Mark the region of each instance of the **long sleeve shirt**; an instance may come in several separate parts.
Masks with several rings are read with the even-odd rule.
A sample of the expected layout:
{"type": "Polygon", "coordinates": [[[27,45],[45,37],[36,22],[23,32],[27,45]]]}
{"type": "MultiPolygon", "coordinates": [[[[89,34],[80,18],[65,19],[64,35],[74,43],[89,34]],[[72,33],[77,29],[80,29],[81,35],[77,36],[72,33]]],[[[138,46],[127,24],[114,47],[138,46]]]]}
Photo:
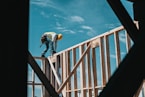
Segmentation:
{"type": "Polygon", "coordinates": [[[57,39],[57,34],[54,32],[46,32],[42,35],[44,36],[48,36],[46,37],[53,42],[57,41],[56,37],[57,39]]]}
{"type": "Polygon", "coordinates": [[[55,51],[56,51],[57,45],[57,33],[53,32],[46,32],[41,36],[46,36],[49,41],[50,39],[50,41],[54,43],[52,44],[55,51]]]}

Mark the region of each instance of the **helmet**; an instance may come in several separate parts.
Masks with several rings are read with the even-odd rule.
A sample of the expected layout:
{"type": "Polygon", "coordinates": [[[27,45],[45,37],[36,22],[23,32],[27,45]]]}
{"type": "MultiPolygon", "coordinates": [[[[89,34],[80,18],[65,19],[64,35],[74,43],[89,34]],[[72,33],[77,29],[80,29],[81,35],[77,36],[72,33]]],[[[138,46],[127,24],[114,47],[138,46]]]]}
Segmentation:
{"type": "Polygon", "coordinates": [[[62,38],[62,34],[58,34],[58,38],[56,39],[61,40],[62,38]]]}

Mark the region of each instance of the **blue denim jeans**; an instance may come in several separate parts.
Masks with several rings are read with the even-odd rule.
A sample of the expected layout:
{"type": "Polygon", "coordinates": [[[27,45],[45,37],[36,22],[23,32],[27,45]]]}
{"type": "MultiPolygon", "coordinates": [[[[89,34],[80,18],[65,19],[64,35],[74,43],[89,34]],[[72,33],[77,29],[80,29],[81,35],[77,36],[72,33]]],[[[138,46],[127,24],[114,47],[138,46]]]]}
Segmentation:
{"type": "Polygon", "coordinates": [[[45,55],[50,48],[50,55],[53,55],[55,51],[54,50],[54,46],[52,41],[50,40],[45,41],[44,43],[46,47],[42,53],[41,57],[42,56],[46,56],[45,55]]]}

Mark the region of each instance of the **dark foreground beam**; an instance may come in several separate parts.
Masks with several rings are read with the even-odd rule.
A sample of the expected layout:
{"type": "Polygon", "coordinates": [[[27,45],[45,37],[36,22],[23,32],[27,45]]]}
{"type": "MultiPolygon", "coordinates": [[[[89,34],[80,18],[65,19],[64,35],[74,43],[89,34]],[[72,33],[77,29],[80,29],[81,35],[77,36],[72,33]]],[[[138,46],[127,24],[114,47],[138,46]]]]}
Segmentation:
{"type": "Polygon", "coordinates": [[[145,3],[143,3],[145,0],[139,0],[140,4],[137,1],[138,5],[134,4],[134,8],[138,8],[136,9],[138,10],[134,9],[136,11],[135,15],[135,19],[138,20],[139,20],[139,28],[141,29],[137,30],[137,29],[133,23],[133,22],[125,9],[119,0],[108,0],[108,2],[112,8],[116,15],[119,19],[122,24],[125,28],[130,36],[134,42],[134,44],[128,53],[125,57],[120,64],[118,68],[111,77],[106,86],[102,91],[99,96],[100,97],[133,97],[134,95],[137,91],[145,78],[145,42],[144,44],[145,38],[145,21],[144,19],[145,17],[141,15],[144,15],[143,12],[137,12],[143,10],[142,8],[141,10],[141,5],[143,8],[145,3]]]}
{"type": "Polygon", "coordinates": [[[127,32],[131,38],[134,42],[135,44],[136,40],[136,39],[138,35],[138,30],[136,26],[133,22],[130,16],[123,5],[120,1],[121,0],[107,0],[111,7],[114,12],[120,21],[127,31],[127,32]]]}
{"type": "Polygon", "coordinates": [[[118,68],[114,73],[106,85],[106,86],[100,94],[99,97],[133,97],[133,96],[136,92],[140,86],[144,78],[145,74],[145,43],[143,43],[145,40],[145,33],[141,33],[143,34],[140,36],[138,41],[133,46],[130,50],[128,54],[126,55],[124,59],[120,64],[118,68]]]}
{"type": "Polygon", "coordinates": [[[42,83],[45,87],[49,94],[53,97],[59,97],[59,95],[58,94],[50,83],[50,82],[45,75],[38,65],[37,63],[32,56],[28,50],[28,62],[34,71],[37,75],[39,79],[40,79],[42,83]]]}

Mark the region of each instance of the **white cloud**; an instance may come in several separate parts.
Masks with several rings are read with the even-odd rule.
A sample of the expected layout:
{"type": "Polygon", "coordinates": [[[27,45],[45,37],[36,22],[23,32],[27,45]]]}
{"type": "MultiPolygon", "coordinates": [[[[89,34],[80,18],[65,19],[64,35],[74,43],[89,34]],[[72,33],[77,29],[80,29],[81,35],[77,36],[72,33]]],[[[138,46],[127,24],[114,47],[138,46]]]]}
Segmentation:
{"type": "Polygon", "coordinates": [[[111,24],[105,24],[106,28],[113,29],[111,28],[115,28],[121,24],[119,23],[115,23],[111,24]]]}
{"type": "Polygon", "coordinates": [[[72,34],[73,34],[77,33],[72,30],[65,29],[61,31],[64,32],[72,34]]]}
{"type": "Polygon", "coordinates": [[[116,60],[116,55],[112,54],[110,56],[111,58],[115,58],[116,60]]]}
{"type": "Polygon", "coordinates": [[[59,26],[55,28],[59,30],[64,30],[66,28],[59,26]]]}
{"type": "Polygon", "coordinates": [[[49,15],[43,11],[41,11],[40,14],[44,17],[49,18],[49,15]]]}
{"type": "Polygon", "coordinates": [[[64,27],[58,26],[60,27],[57,27],[55,28],[62,32],[72,34],[73,34],[77,33],[72,30],[67,29],[64,27]]]}
{"type": "Polygon", "coordinates": [[[32,4],[36,5],[40,7],[46,7],[55,9],[59,11],[62,11],[61,7],[60,7],[57,5],[55,5],[57,4],[52,1],[54,0],[30,0],[30,4],[32,4]]]}
{"type": "Polygon", "coordinates": [[[65,20],[67,20],[67,18],[60,15],[54,14],[53,16],[57,18],[61,18],[65,20]]]}
{"type": "Polygon", "coordinates": [[[30,0],[30,4],[34,4],[42,7],[50,6],[51,2],[52,4],[51,0],[30,0]]]}
{"type": "Polygon", "coordinates": [[[88,36],[94,36],[95,34],[95,32],[93,28],[92,27],[83,25],[83,26],[80,27],[84,29],[86,30],[88,31],[86,31],[88,36]]]}
{"type": "Polygon", "coordinates": [[[84,19],[82,17],[78,16],[72,16],[71,15],[70,20],[74,22],[80,22],[78,23],[84,22],[84,19]]]}
{"type": "Polygon", "coordinates": [[[56,22],[56,26],[60,27],[62,25],[58,22],[56,22]]]}
{"type": "Polygon", "coordinates": [[[121,52],[121,55],[126,55],[126,52],[121,52]]]}
{"type": "Polygon", "coordinates": [[[87,26],[83,25],[82,28],[85,29],[90,30],[94,30],[89,26],[87,26]]]}
{"type": "Polygon", "coordinates": [[[119,36],[119,40],[124,43],[126,43],[125,34],[124,33],[120,33],[119,36]]]}

